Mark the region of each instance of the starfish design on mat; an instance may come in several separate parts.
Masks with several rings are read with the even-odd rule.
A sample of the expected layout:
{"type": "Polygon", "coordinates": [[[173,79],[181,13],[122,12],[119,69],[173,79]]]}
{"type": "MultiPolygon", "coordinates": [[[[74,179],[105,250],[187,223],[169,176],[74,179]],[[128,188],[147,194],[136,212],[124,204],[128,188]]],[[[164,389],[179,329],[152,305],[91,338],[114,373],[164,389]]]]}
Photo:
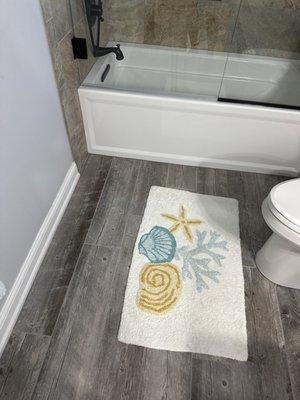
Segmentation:
{"type": "Polygon", "coordinates": [[[177,216],[165,213],[161,215],[165,218],[173,222],[173,224],[169,230],[170,232],[174,233],[178,231],[178,230],[182,230],[183,233],[186,238],[191,242],[193,241],[193,234],[190,225],[195,225],[200,224],[204,221],[202,221],[198,219],[188,219],[187,214],[187,212],[186,208],[182,205],[180,205],[179,211],[179,215],[177,216]]]}

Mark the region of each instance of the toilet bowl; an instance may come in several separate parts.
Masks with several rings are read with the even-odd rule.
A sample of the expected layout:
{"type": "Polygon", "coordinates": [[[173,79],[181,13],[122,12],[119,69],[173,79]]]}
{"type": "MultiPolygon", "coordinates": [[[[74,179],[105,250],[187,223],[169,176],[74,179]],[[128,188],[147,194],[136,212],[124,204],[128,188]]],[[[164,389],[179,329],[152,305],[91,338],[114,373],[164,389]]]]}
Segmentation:
{"type": "Polygon", "coordinates": [[[292,288],[300,289],[300,178],[296,178],[279,184],[273,188],[268,196],[264,201],[262,205],[262,213],[265,221],[273,232],[273,233],[256,256],[256,262],[257,266],[263,275],[273,282],[280,285],[292,288]]]}

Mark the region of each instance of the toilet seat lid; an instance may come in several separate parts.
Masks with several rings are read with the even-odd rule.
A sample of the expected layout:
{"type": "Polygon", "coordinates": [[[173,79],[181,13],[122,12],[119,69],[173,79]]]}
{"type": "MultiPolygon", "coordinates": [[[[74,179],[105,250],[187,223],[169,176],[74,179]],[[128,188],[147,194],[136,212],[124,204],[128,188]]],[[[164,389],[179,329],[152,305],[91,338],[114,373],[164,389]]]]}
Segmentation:
{"type": "Polygon", "coordinates": [[[294,179],[280,183],[273,188],[270,193],[270,199],[273,206],[280,214],[294,225],[300,228],[300,178],[296,178],[298,179],[294,179]]]}

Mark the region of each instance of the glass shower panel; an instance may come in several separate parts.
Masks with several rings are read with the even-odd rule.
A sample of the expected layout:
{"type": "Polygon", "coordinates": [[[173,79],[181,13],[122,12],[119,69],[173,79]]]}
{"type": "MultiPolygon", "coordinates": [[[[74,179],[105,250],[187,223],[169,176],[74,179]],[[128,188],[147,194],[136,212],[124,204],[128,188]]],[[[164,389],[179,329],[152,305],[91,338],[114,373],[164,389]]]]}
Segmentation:
{"type": "MultiPolygon", "coordinates": [[[[113,46],[120,42],[125,58],[120,62],[113,62],[104,82],[100,82],[102,76],[96,74],[96,70],[85,80],[85,84],[110,88],[138,91],[144,91],[175,96],[183,96],[215,101],[218,97],[227,59],[227,51],[230,44],[241,0],[224,0],[220,1],[208,0],[103,0],[102,4],[104,20],[101,24],[100,36],[102,45],[113,46]]],[[[97,65],[101,64],[100,57],[97,65]]],[[[97,3],[100,0],[91,0],[97,3]]],[[[74,2],[80,0],[69,0],[74,2]]]]}
{"type": "Polygon", "coordinates": [[[198,49],[222,52],[227,50],[228,44],[237,15],[239,0],[158,0],[103,0],[103,8],[105,12],[105,21],[103,28],[107,33],[109,40],[130,43],[144,44],[192,49],[198,49]]]}
{"type": "Polygon", "coordinates": [[[296,108],[300,106],[300,0],[242,0],[227,61],[223,80],[218,100],[240,102],[296,108]]]}

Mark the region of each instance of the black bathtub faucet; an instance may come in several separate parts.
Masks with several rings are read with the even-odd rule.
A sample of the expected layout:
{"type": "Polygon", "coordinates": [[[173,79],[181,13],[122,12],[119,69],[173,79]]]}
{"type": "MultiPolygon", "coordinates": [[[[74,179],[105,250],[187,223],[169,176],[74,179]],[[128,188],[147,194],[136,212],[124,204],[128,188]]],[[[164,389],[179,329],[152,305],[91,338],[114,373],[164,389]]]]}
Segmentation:
{"type": "Polygon", "coordinates": [[[94,56],[96,57],[103,56],[110,53],[115,53],[117,61],[118,60],[123,60],[124,58],[124,56],[119,44],[117,44],[116,47],[95,47],[94,50],[94,56]]]}

